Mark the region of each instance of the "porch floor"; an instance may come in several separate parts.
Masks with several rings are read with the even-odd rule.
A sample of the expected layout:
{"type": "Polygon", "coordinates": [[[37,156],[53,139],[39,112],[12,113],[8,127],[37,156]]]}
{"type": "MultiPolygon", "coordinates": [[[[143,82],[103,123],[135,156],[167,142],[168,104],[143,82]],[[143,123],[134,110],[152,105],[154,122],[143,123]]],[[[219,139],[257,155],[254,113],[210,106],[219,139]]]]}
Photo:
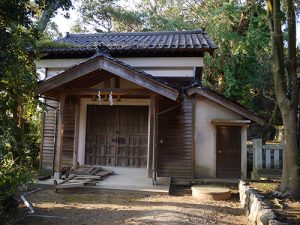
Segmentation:
{"type": "MultiPolygon", "coordinates": [[[[107,190],[112,190],[133,191],[150,193],[163,194],[169,194],[170,185],[171,181],[171,178],[165,178],[161,177],[157,178],[156,186],[152,184],[152,179],[148,178],[148,173],[146,168],[137,168],[119,167],[115,167],[101,166],[105,169],[112,170],[114,174],[106,176],[103,180],[96,183],[96,186],[85,186],[82,188],[93,188],[107,190]]],[[[45,181],[38,181],[38,184],[47,185],[53,185],[54,179],[49,179],[45,181]]],[[[58,183],[63,180],[58,180],[57,179],[58,183]]]]}
{"type": "Polygon", "coordinates": [[[116,167],[102,167],[105,169],[113,170],[113,174],[108,176],[103,180],[97,183],[96,187],[98,188],[110,190],[119,190],[134,191],[149,192],[153,192],[163,194],[168,194],[169,192],[171,178],[157,178],[156,186],[152,184],[152,179],[148,178],[147,168],[138,168],[116,167]]]}

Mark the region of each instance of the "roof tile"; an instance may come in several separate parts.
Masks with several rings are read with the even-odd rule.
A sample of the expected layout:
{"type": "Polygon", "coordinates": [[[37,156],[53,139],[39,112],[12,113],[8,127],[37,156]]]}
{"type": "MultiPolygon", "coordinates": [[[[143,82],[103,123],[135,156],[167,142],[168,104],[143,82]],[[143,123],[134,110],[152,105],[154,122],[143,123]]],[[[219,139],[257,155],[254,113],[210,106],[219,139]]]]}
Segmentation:
{"type": "Polygon", "coordinates": [[[190,49],[206,51],[212,51],[217,48],[209,37],[207,33],[201,30],[195,30],[193,31],[175,31],[153,32],[144,32],[122,33],[107,33],[85,34],[69,34],[65,37],[57,40],[57,42],[73,44],[82,49],[92,48],[102,44],[106,46],[112,50],[148,50],[159,50],[176,49],[180,50],[185,49],[190,49]]]}

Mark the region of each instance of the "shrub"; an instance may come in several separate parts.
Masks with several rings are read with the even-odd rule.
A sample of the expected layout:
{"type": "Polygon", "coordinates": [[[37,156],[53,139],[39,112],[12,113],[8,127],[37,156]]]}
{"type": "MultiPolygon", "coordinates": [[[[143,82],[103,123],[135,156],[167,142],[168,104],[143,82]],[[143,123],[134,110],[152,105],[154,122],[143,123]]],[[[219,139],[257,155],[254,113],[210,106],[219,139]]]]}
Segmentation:
{"type": "Polygon", "coordinates": [[[0,166],[0,221],[8,221],[11,213],[17,206],[17,202],[15,198],[15,194],[20,186],[26,184],[30,177],[30,169],[28,169],[28,166],[18,166],[12,159],[11,155],[9,153],[0,159],[1,168],[0,166]]]}

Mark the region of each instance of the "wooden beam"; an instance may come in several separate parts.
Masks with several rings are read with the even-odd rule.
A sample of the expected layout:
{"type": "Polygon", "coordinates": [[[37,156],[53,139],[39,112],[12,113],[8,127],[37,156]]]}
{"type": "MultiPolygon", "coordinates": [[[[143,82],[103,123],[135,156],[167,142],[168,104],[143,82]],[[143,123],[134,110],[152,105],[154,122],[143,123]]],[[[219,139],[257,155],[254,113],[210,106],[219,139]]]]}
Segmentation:
{"type": "Polygon", "coordinates": [[[110,77],[108,77],[108,78],[104,80],[104,88],[110,88],[110,77]]]}
{"type": "Polygon", "coordinates": [[[196,115],[195,110],[196,110],[195,103],[195,98],[192,98],[192,177],[195,178],[195,153],[196,155],[195,150],[195,132],[196,120],[195,113],[196,115]]]}
{"type": "Polygon", "coordinates": [[[43,112],[42,115],[41,133],[41,137],[40,152],[40,158],[39,165],[39,169],[43,169],[42,166],[43,166],[42,161],[43,163],[43,155],[44,139],[44,132],[45,114],[47,112],[43,112]]]}
{"type": "Polygon", "coordinates": [[[61,172],[62,164],[61,166],[62,158],[63,139],[64,135],[64,112],[65,108],[66,96],[65,94],[61,94],[60,98],[59,107],[58,127],[57,130],[58,130],[57,135],[57,140],[56,165],[56,172],[60,173],[59,174],[59,178],[61,176],[61,172]]]}
{"type": "Polygon", "coordinates": [[[73,166],[75,169],[77,165],[78,147],[78,142],[79,132],[80,114],[80,98],[77,97],[76,99],[75,120],[74,138],[73,155],[73,166]]]}
{"type": "Polygon", "coordinates": [[[120,78],[119,77],[115,77],[115,83],[114,87],[116,88],[120,88],[120,78]]]}
{"type": "Polygon", "coordinates": [[[149,136],[148,159],[148,176],[149,178],[153,178],[154,167],[153,164],[154,148],[155,142],[154,144],[155,138],[154,139],[155,131],[155,97],[153,94],[150,98],[149,115],[149,136]]]}
{"type": "Polygon", "coordinates": [[[153,180],[156,184],[157,176],[157,169],[158,151],[158,115],[157,115],[159,111],[159,98],[157,95],[155,98],[155,112],[154,129],[154,137],[153,144],[154,142],[153,151],[153,180]]]}
{"type": "Polygon", "coordinates": [[[79,88],[69,87],[69,88],[64,90],[64,93],[70,95],[97,95],[100,90],[101,94],[110,94],[111,90],[112,91],[114,96],[114,94],[119,95],[149,95],[154,93],[150,91],[149,90],[140,88],[141,89],[126,88],[122,89],[116,88],[87,88],[83,89],[79,88]]]}

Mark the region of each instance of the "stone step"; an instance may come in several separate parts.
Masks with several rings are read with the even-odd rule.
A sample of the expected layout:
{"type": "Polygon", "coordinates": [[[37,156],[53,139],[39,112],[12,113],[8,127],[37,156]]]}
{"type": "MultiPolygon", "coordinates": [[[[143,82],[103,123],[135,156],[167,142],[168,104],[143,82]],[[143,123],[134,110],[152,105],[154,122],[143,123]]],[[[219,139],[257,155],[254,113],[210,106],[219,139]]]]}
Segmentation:
{"type": "Polygon", "coordinates": [[[196,186],[192,186],[192,197],[198,200],[227,200],[231,198],[231,191],[229,188],[220,186],[210,185],[194,185],[196,186]]]}

